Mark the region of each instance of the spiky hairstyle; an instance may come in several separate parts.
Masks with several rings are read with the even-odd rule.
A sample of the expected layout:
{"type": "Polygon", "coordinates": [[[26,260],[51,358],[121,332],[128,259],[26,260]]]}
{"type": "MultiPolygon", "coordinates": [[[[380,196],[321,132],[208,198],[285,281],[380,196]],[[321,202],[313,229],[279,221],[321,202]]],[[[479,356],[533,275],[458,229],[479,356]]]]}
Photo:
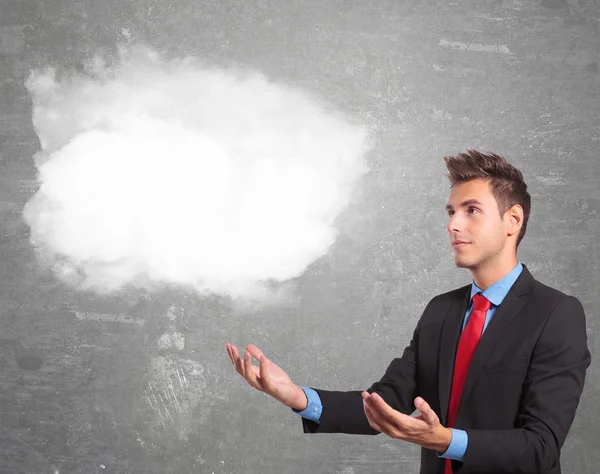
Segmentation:
{"type": "Polygon", "coordinates": [[[531,198],[521,171],[506,161],[504,157],[493,153],[483,153],[470,149],[455,156],[445,156],[444,160],[448,171],[447,175],[451,183],[451,187],[458,183],[469,181],[475,179],[485,179],[489,180],[491,191],[497,203],[500,217],[515,204],[519,204],[523,210],[523,221],[517,240],[517,247],[525,234],[531,208],[531,198]]]}

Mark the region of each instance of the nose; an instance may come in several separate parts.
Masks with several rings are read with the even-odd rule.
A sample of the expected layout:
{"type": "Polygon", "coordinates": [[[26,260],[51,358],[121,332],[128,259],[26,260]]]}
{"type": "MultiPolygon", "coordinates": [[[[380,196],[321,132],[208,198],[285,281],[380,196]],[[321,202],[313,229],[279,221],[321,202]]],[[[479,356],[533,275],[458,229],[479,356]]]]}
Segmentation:
{"type": "Polygon", "coordinates": [[[447,230],[449,234],[456,233],[462,233],[462,225],[460,217],[459,219],[458,213],[454,212],[453,215],[449,216],[448,219],[447,230]]]}

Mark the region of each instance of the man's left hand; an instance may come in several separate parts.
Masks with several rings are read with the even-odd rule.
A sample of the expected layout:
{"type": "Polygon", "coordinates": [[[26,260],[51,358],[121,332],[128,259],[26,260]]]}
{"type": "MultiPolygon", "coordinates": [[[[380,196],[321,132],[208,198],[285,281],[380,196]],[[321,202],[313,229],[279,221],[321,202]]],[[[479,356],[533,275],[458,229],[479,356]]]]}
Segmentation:
{"type": "Polygon", "coordinates": [[[451,430],[441,425],[437,415],[425,400],[420,397],[415,398],[415,406],[421,413],[417,416],[412,416],[401,413],[393,409],[376,393],[370,394],[366,391],[362,393],[364,410],[371,427],[393,438],[402,440],[417,444],[427,449],[436,450],[442,453],[446,451],[450,443],[452,436],[451,430]]]}

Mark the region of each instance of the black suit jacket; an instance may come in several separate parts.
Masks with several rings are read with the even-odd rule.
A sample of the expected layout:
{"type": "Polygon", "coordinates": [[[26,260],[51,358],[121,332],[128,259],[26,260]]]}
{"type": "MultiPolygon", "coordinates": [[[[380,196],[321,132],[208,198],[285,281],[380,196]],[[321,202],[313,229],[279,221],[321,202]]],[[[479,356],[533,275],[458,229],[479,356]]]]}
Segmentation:
{"type": "MultiPolygon", "coordinates": [[[[453,471],[461,474],[540,473],[561,474],[560,451],[573,421],[584,385],[586,370],[592,361],[588,348],[584,310],[579,300],[547,286],[534,279],[524,264],[523,270],[494,314],[477,347],[467,375],[454,427],[467,430],[468,443],[463,462],[452,461],[453,471]]],[[[442,424],[447,427],[447,414],[456,349],[469,300],[471,284],[434,297],[426,307],[418,322],[411,341],[401,357],[392,361],[380,381],[373,384],[367,391],[377,393],[393,408],[406,414],[413,413],[415,396],[422,396],[437,414],[442,424]]],[[[361,391],[331,391],[315,388],[321,399],[323,408],[319,424],[302,417],[304,433],[380,434],[369,425],[364,411],[361,391]]],[[[442,474],[445,460],[437,457],[435,451],[422,448],[420,474],[442,474]]]]}

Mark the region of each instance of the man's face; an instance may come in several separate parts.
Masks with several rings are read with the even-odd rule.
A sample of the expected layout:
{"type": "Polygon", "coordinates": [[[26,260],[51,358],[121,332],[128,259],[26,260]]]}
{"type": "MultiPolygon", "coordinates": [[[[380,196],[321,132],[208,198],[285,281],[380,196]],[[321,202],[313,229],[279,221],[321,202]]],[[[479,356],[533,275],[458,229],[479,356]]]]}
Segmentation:
{"type": "Polygon", "coordinates": [[[448,216],[448,223],[447,227],[448,235],[455,257],[456,266],[462,268],[476,268],[484,264],[492,263],[503,256],[501,254],[507,250],[507,237],[504,220],[499,214],[498,206],[489,186],[488,180],[476,179],[470,181],[456,184],[452,187],[446,208],[448,216]],[[453,244],[455,240],[467,242],[465,244],[453,244]]]}

